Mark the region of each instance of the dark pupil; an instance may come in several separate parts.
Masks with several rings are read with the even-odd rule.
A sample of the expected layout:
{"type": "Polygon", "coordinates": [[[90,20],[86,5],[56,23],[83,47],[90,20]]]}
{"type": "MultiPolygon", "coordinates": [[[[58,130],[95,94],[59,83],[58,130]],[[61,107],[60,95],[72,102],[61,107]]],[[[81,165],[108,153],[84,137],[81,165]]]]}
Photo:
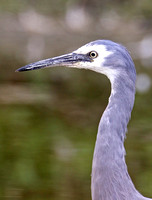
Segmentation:
{"type": "Polygon", "coordinates": [[[91,54],[92,57],[95,57],[96,55],[93,51],[91,54]]]}

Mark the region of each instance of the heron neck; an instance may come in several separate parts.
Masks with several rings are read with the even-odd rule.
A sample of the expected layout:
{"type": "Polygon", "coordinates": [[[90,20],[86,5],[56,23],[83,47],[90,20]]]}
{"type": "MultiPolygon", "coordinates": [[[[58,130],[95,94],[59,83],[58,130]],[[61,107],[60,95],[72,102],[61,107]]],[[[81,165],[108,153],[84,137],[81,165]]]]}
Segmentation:
{"type": "Polygon", "coordinates": [[[127,129],[127,125],[129,121],[134,102],[135,90],[135,83],[131,80],[127,82],[123,80],[123,76],[115,81],[111,85],[112,89],[108,105],[101,118],[99,125],[97,137],[94,154],[93,160],[92,173],[92,199],[94,200],[125,199],[130,199],[128,198],[123,198],[123,194],[127,194],[126,189],[130,191],[130,193],[138,193],[135,188],[130,178],[128,173],[127,168],[125,161],[125,155],[124,142],[125,136],[127,129]]]}
{"type": "Polygon", "coordinates": [[[131,116],[131,112],[134,104],[135,92],[135,83],[131,81],[129,82],[124,81],[123,77],[121,77],[111,83],[111,95],[110,95],[108,104],[101,118],[98,129],[97,140],[96,144],[98,144],[98,139],[100,143],[100,139],[101,140],[101,144],[100,145],[104,147],[107,146],[109,150],[112,150],[112,152],[116,151],[116,152],[120,151],[117,147],[116,145],[118,141],[123,147],[123,145],[127,130],[127,125],[131,116]]]}

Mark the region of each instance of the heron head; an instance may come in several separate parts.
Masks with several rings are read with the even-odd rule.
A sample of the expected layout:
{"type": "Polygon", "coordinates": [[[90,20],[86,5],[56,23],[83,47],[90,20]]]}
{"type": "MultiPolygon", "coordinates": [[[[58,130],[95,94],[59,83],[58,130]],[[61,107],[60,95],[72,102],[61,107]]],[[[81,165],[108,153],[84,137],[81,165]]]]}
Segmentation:
{"type": "Polygon", "coordinates": [[[56,57],[47,59],[32,63],[20,68],[15,71],[26,71],[39,69],[48,67],[63,66],[84,69],[88,69],[104,74],[111,80],[112,80],[119,75],[126,73],[133,72],[135,73],[135,70],[133,62],[127,50],[123,46],[111,41],[107,40],[96,40],[85,45],[76,50],[71,53],[56,57]]]}

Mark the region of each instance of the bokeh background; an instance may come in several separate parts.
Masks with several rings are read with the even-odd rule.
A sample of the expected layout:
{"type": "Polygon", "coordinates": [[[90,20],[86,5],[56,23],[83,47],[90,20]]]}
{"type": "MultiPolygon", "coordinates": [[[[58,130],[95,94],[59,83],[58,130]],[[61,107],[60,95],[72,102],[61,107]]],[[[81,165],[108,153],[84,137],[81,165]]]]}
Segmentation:
{"type": "Polygon", "coordinates": [[[147,196],[152,196],[152,88],[151,84],[152,72],[152,0],[146,0],[142,1],[132,0],[55,0],[0,0],[0,7],[0,199],[42,200],[80,200],[84,199],[91,200],[90,185],[91,163],[99,119],[107,104],[110,91],[110,83],[104,76],[91,71],[62,68],[64,67],[21,73],[15,73],[16,69],[28,63],[70,52],[88,42],[98,39],[109,39],[124,44],[129,50],[136,64],[137,76],[137,88],[135,105],[132,115],[132,119],[129,124],[127,138],[125,145],[127,152],[126,160],[130,174],[138,190],[147,196]]]}

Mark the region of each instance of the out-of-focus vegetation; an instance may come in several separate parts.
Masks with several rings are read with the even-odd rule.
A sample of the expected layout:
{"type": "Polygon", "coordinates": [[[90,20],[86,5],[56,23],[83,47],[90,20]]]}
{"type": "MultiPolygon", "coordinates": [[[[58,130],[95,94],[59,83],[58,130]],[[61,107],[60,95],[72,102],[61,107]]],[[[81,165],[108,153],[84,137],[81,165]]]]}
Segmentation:
{"type": "Polygon", "coordinates": [[[0,115],[0,199],[13,199],[40,200],[44,199],[59,200],[74,200],[91,199],[90,194],[90,180],[92,156],[96,137],[97,127],[100,117],[106,106],[108,97],[110,93],[110,85],[108,80],[103,76],[92,72],[81,70],[60,68],[35,71],[23,73],[14,73],[16,69],[28,63],[49,57],[55,56],[69,52],[92,40],[101,39],[109,39],[124,44],[129,50],[135,62],[138,75],[137,78],[137,90],[135,106],[133,112],[131,121],[129,125],[127,139],[125,144],[127,151],[127,162],[130,174],[138,190],[147,196],[152,196],[152,91],[151,85],[152,71],[152,0],[139,1],[131,0],[117,0],[113,1],[87,0],[80,1],[58,0],[54,1],[50,0],[37,1],[1,0],[0,5],[0,115]]]}

